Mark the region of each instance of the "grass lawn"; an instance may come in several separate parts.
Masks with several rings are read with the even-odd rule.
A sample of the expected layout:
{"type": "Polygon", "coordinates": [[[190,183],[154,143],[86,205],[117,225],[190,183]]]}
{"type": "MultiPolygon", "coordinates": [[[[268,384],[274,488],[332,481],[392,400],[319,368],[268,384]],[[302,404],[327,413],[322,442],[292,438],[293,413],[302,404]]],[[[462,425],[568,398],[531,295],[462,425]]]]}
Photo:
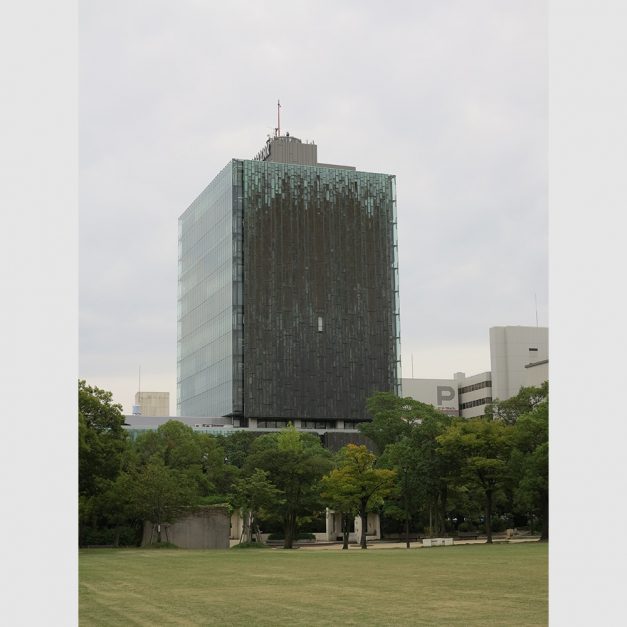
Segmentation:
{"type": "Polygon", "coordinates": [[[216,551],[121,549],[89,549],[80,551],[79,606],[81,627],[119,625],[252,625],[256,626],[295,625],[546,625],[548,621],[548,544],[522,543],[489,545],[465,545],[427,549],[423,548],[335,551],[265,549],[216,551]]]}

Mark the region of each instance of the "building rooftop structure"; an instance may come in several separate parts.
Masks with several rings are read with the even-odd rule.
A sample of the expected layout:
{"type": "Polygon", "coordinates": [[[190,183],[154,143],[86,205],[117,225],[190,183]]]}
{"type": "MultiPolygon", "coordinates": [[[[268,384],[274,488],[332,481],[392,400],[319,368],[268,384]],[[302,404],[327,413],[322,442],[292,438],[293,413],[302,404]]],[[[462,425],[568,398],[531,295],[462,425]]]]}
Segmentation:
{"type": "Polygon", "coordinates": [[[354,166],[320,163],[317,157],[317,145],[312,141],[303,141],[287,133],[285,136],[280,136],[268,137],[266,143],[262,149],[255,155],[254,160],[312,166],[325,167],[337,169],[356,170],[354,166]]]}

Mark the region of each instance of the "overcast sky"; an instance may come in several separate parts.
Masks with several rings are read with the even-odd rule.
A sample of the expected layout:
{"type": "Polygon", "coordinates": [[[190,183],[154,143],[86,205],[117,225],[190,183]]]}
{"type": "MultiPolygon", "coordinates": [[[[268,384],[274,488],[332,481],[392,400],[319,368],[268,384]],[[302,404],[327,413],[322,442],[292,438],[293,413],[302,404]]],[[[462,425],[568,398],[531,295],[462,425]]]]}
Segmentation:
{"type": "Polygon", "coordinates": [[[276,100],[281,98],[281,130],[317,143],[320,161],[397,175],[403,377],[415,377],[450,378],[456,370],[472,374],[490,369],[488,328],[498,325],[536,325],[536,313],[540,326],[548,326],[547,101],[547,9],[544,0],[372,2],[259,2],[92,0],[80,4],[80,377],[111,392],[130,414],[141,365],[141,390],[170,391],[170,412],[176,412],[177,218],[231,158],[253,158],[276,125],[276,100]]]}

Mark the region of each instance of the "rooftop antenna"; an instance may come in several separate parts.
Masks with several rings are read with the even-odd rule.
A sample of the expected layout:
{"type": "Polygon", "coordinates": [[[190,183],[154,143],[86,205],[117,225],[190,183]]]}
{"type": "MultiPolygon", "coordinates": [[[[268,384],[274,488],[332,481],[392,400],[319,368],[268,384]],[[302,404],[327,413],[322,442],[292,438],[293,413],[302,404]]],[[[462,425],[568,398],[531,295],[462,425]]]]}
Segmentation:
{"type": "Polygon", "coordinates": [[[280,110],[281,106],[280,104],[280,100],[277,100],[277,137],[280,137],[280,110]]]}
{"type": "Polygon", "coordinates": [[[133,415],[141,415],[141,366],[139,366],[138,383],[138,387],[137,404],[132,405],[132,411],[133,415]]]}
{"type": "Polygon", "coordinates": [[[535,308],[536,316],[536,327],[538,327],[538,312],[537,299],[537,295],[534,291],[535,308]]]}

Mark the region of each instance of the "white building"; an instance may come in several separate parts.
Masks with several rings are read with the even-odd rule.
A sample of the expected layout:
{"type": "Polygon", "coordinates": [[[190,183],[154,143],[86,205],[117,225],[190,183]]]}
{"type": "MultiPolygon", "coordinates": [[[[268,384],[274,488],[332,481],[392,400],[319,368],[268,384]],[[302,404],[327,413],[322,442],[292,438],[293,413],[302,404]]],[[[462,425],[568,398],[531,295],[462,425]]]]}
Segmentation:
{"type": "MultiPolygon", "coordinates": [[[[517,394],[522,386],[527,386],[527,372],[525,367],[530,364],[548,360],[548,328],[543,327],[510,326],[490,327],[490,347],[492,382],[492,395],[493,399],[505,400],[517,394]]],[[[545,375],[548,379],[548,365],[545,375]]]]}
{"type": "Polygon", "coordinates": [[[485,415],[485,407],[492,402],[492,373],[488,371],[467,377],[464,372],[458,372],[454,374],[458,387],[460,413],[460,417],[471,418],[485,415]]]}
{"type": "Polygon", "coordinates": [[[403,395],[433,406],[444,413],[451,416],[474,417],[484,415],[485,405],[492,402],[491,374],[490,371],[467,377],[463,372],[456,372],[453,379],[402,379],[403,395]]]}
{"type": "Polygon", "coordinates": [[[471,418],[485,415],[485,406],[496,400],[506,400],[517,394],[521,387],[538,386],[548,379],[548,327],[508,326],[498,326],[489,329],[491,365],[492,370],[469,376],[462,372],[456,372],[453,379],[402,379],[403,395],[411,397],[419,401],[430,404],[450,415],[458,415],[465,418],[471,418]],[[453,388],[457,393],[450,392],[453,388]]]}
{"type": "Polygon", "coordinates": [[[525,366],[526,372],[526,380],[525,387],[535,386],[539,386],[543,383],[548,380],[548,359],[547,359],[530,363],[525,366]]]}
{"type": "Polygon", "coordinates": [[[455,379],[424,379],[402,378],[402,384],[403,396],[407,396],[424,403],[431,404],[439,410],[448,415],[455,416],[459,416],[458,384],[455,379]]]}

